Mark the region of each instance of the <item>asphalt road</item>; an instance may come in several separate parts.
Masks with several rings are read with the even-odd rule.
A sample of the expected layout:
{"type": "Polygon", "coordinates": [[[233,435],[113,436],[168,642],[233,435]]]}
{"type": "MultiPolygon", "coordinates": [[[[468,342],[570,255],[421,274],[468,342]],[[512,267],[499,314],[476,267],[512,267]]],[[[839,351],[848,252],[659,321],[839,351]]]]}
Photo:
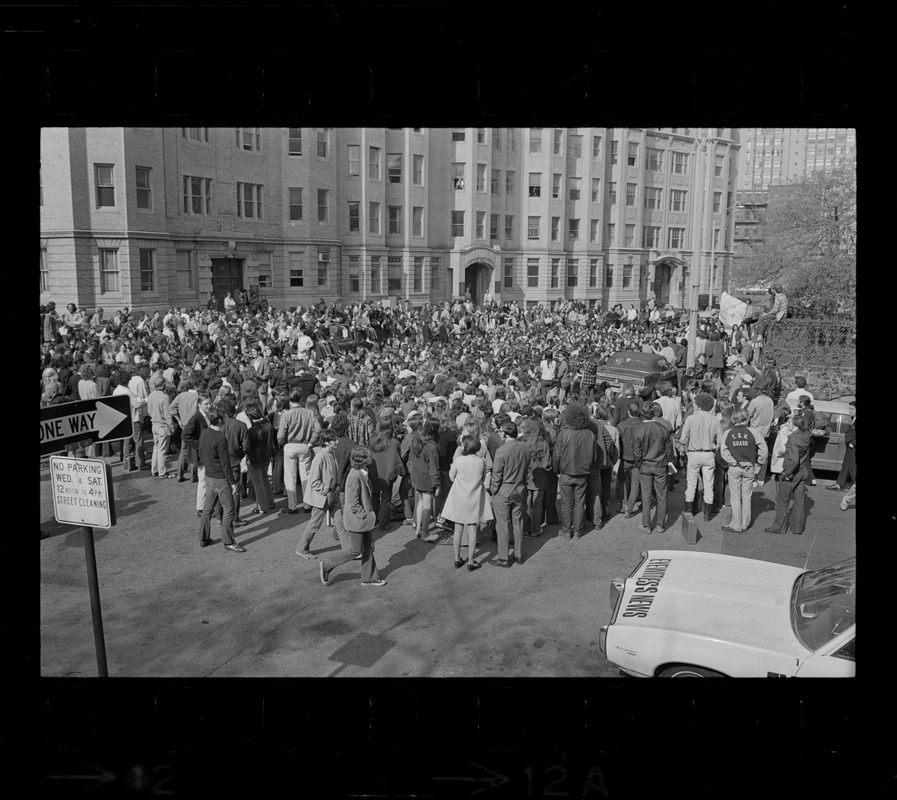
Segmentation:
{"type": "MultiPolygon", "coordinates": [[[[454,569],[450,535],[435,545],[416,540],[411,527],[399,525],[375,534],[377,567],[388,585],[378,588],[360,585],[360,562],[351,562],[334,572],[329,588],[319,583],[318,562],[301,560],[293,551],[308,515],[267,514],[236,531],[245,555],[224,551],[217,523],[213,523],[214,547],[199,548],[194,484],[154,478],[147,471],[123,475],[117,464],[113,469],[118,524],[109,530],[95,529],[96,554],[109,674],[113,677],[290,677],[313,676],[420,677],[549,677],[618,676],[618,670],[599,654],[598,630],[610,617],[608,581],[628,575],[644,549],[690,549],[818,568],[855,554],[855,508],[843,513],[838,507],[842,494],[823,489],[835,474],[819,472],[819,486],[810,489],[807,531],[802,535],[775,536],[762,532],[773,518],[775,483],[769,482],[753,495],[754,523],[748,532],[728,535],[719,529],[729,518],[728,508],[709,523],[698,522],[701,536],[696,545],[685,544],[679,522],[683,504],[684,472],[669,501],[674,524],[664,535],[639,532],[640,516],[627,520],[620,516],[576,542],[558,538],[552,525],[537,539],[526,539],[527,562],[504,569],[487,564],[475,572],[454,569]]],[[[97,675],[82,528],[55,522],[47,468],[41,464],[41,488],[41,675],[88,677],[97,675]]],[[[338,548],[326,528],[314,540],[312,550],[338,548]]],[[[488,540],[478,545],[477,561],[495,558],[495,545],[488,540]]]]}

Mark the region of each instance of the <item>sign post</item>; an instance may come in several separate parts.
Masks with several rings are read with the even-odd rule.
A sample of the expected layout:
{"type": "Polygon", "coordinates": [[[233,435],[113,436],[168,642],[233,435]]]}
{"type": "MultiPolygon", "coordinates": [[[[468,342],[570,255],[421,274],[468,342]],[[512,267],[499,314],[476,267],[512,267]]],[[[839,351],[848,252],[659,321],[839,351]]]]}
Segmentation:
{"type": "Polygon", "coordinates": [[[55,456],[50,458],[50,473],[55,517],[58,522],[83,527],[88,582],[98,673],[100,677],[108,677],[93,531],[93,527],[110,528],[116,524],[111,467],[101,459],[81,459],[55,456]]]}

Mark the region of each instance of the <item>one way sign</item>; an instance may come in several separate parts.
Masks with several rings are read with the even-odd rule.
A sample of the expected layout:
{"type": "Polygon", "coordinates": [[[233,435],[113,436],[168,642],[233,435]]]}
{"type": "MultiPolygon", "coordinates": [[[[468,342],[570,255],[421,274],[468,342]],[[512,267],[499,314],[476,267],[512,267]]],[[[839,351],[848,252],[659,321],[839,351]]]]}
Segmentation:
{"type": "Polygon", "coordinates": [[[58,452],[71,442],[86,440],[93,442],[105,442],[129,438],[132,434],[130,395],[114,395],[112,396],[51,406],[41,409],[40,432],[41,456],[58,452]]]}

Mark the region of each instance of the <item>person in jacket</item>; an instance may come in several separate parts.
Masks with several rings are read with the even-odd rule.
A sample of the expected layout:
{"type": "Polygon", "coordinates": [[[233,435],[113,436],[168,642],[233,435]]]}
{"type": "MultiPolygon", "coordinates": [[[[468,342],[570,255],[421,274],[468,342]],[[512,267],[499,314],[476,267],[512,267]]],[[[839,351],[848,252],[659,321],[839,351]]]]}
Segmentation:
{"type": "Polygon", "coordinates": [[[539,419],[534,416],[524,418],[519,428],[520,438],[529,448],[529,468],[527,478],[526,505],[526,515],[527,529],[524,534],[533,537],[541,536],[546,490],[550,482],[549,473],[552,468],[552,445],[539,419]]]}
{"type": "Polygon", "coordinates": [[[429,532],[430,524],[434,516],[435,499],[441,491],[440,482],[439,459],[437,442],[439,437],[440,423],[435,419],[427,419],[422,425],[419,431],[411,436],[409,460],[410,481],[415,493],[414,498],[414,506],[416,537],[433,544],[439,540],[439,534],[429,532]]]}
{"type": "Polygon", "coordinates": [[[376,515],[374,510],[372,489],[369,477],[369,468],[372,462],[371,452],[366,446],[355,446],[349,456],[350,467],[345,484],[345,505],[342,510],[345,530],[340,551],[327,555],[321,560],[319,570],[320,581],[326,586],[330,585],[331,575],[334,569],[353,560],[361,560],[361,583],[368,586],[383,586],[387,582],[380,577],[374,556],[373,530],[376,525],[376,515]]]}
{"type": "Polygon", "coordinates": [[[848,480],[854,484],[856,481],[856,433],[855,428],[856,422],[856,418],[854,417],[850,428],[845,432],[844,439],[846,447],[841,469],[836,481],[825,488],[831,490],[846,491],[848,480]]]}
{"type": "Polygon", "coordinates": [[[518,430],[515,423],[509,420],[501,424],[500,435],[503,441],[494,456],[490,492],[492,499],[492,511],[494,515],[498,548],[497,558],[491,564],[507,568],[511,563],[509,544],[512,537],[514,542],[514,554],[518,565],[524,562],[523,544],[527,478],[529,467],[529,447],[518,439],[518,430]]]}
{"type": "Polygon", "coordinates": [[[313,538],[323,525],[328,511],[333,514],[340,509],[339,488],[339,474],[334,452],[337,442],[337,436],[330,430],[323,430],[320,435],[321,448],[315,455],[309,469],[308,480],[304,488],[303,499],[312,509],[311,517],[302,534],[296,549],[296,554],[305,559],[315,560],[317,556],[310,551],[310,545],[313,538]]]}
{"type": "Polygon", "coordinates": [[[785,534],[790,526],[793,533],[800,535],[804,532],[806,519],[805,501],[808,472],[807,468],[810,448],[810,418],[796,412],[791,418],[796,430],[788,438],[782,470],[777,486],[776,499],[776,514],[772,526],[765,528],[766,533],[785,534]]]}
{"type": "Polygon", "coordinates": [[[724,433],[720,448],[720,455],[728,465],[728,482],[730,489],[730,499],[732,510],[732,518],[730,524],[721,526],[724,532],[741,532],[750,528],[751,516],[751,501],[754,481],[757,474],[763,474],[769,452],[764,438],[759,430],[749,427],[749,416],[746,410],[739,409],[732,412],[731,425],[724,433]]]}
{"type": "Polygon", "coordinates": [[[685,513],[695,514],[695,499],[698,483],[698,476],[700,473],[703,479],[704,519],[709,521],[713,515],[713,506],[714,452],[721,436],[719,419],[713,414],[714,400],[708,393],[700,392],[694,398],[695,412],[686,419],[683,425],[680,441],[686,451],[687,459],[687,479],[685,495],[685,513]]]}
{"type": "Polygon", "coordinates": [[[378,421],[377,429],[370,443],[370,449],[372,456],[372,466],[376,467],[374,478],[374,470],[369,471],[374,499],[374,505],[377,510],[377,526],[382,527],[390,522],[392,509],[393,487],[397,478],[405,474],[405,467],[400,452],[399,442],[395,436],[395,427],[393,420],[381,417],[378,421]]]}
{"type": "Polygon", "coordinates": [[[594,457],[595,435],[589,427],[589,417],[587,409],[579,403],[570,403],[561,415],[561,426],[554,444],[553,465],[558,478],[560,527],[557,535],[567,539],[582,537],[584,530],[586,492],[590,470],[594,457]]]}
{"type": "MultiPolygon", "coordinates": [[[[193,416],[198,408],[199,398],[197,390],[198,380],[193,374],[186,379],[186,390],[177,394],[170,404],[170,411],[173,418],[177,423],[181,431],[181,446],[178,456],[177,472],[178,482],[186,480],[184,476],[188,449],[184,446],[183,433],[187,423],[193,416]]],[[[191,465],[192,479],[194,483],[198,481],[195,465],[191,465]]]]}
{"type": "Polygon", "coordinates": [[[151,474],[156,475],[162,479],[170,477],[167,472],[165,459],[168,449],[170,438],[173,431],[173,424],[168,396],[164,390],[165,386],[165,378],[158,374],[152,380],[153,391],[147,396],[147,410],[151,419],[154,445],[151,461],[151,474]]]}
{"type": "Polygon", "coordinates": [[[651,516],[651,505],[652,495],[656,500],[657,511],[655,524],[661,534],[668,528],[666,516],[667,508],[667,480],[668,464],[673,460],[672,428],[663,416],[663,409],[657,402],[645,406],[643,413],[643,421],[634,439],[634,460],[637,465],[642,496],[642,521],[638,528],[644,533],[652,533],[651,516]]]}
{"type": "Polygon", "coordinates": [[[610,479],[614,460],[611,456],[616,454],[616,448],[613,437],[602,419],[595,417],[589,417],[588,424],[594,435],[594,453],[590,467],[586,490],[585,519],[593,525],[595,530],[601,530],[608,515],[607,508],[610,502],[610,479]]]}
{"type": "Polygon", "coordinates": [[[622,464],[622,472],[618,474],[618,485],[617,494],[621,501],[621,512],[628,518],[634,517],[637,512],[636,506],[639,501],[641,489],[638,464],[636,460],[636,438],[640,435],[642,422],[641,416],[643,403],[640,399],[633,397],[627,407],[625,419],[617,425],[620,439],[620,460],[622,464]]]}
{"type": "MultiPolygon", "coordinates": [[[[319,436],[321,427],[313,411],[303,406],[301,389],[297,387],[290,390],[289,401],[289,409],[281,414],[277,440],[283,451],[284,465],[284,480],[286,487],[288,505],[280,513],[293,514],[298,513],[298,484],[300,480],[304,489],[308,479],[308,466],[312,459],[312,442],[319,436]]],[[[308,506],[303,504],[304,510],[311,510],[308,506]]]]}
{"type": "Polygon", "coordinates": [[[228,446],[230,459],[237,476],[237,482],[234,495],[234,517],[233,526],[238,527],[245,526],[248,522],[240,518],[241,496],[240,485],[241,475],[243,471],[244,461],[249,449],[248,426],[243,422],[235,418],[237,403],[234,394],[228,394],[216,401],[216,406],[221,410],[224,417],[222,427],[228,446]]]}
{"type": "Polygon", "coordinates": [[[204,507],[205,495],[205,472],[202,462],[199,447],[199,440],[202,433],[208,426],[209,412],[211,408],[211,398],[208,392],[201,389],[198,393],[199,399],[196,412],[186,423],[182,435],[182,443],[186,451],[187,462],[197,470],[197,481],[196,502],[197,514],[201,515],[204,507]]]}
{"type": "Polygon", "coordinates": [[[211,514],[217,498],[223,508],[222,527],[222,538],[226,550],[239,553],[247,552],[244,548],[236,543],[233,532],[233,499],[237,478],[230,461],[227,443],[222,428],[224,415],[219,409],[212,407],[209,412],[209,427],[200,434],[199,447],[206,474],[205,479],[206,491],[199,533],[200,547],[205,547],[210,544],[211,514]]]}
{"type": "Polygon", "coordinates": [[[483,443],[474,435],[465,432],[461,437],[461,446],[457,448],[449,470],[452,482],[443,510],[444,518],[454,523],[453,544],[455,569],[465,565],[460,554],[464,530],[466,529],[468,550],[467,569],[471,572],[480,566],[475,559],[478,527],[494,518],[493,512],[487,492],[489,488],[489,477],[484,459],[478,455],[483,443]]]}
{"type": "Polygon", "coordinates": [[[267,510],[273,510],[275,506],[267,474],[267,470],[272,458],[274,435],[271,424],[263,412],[261,405],[257,399],[247,401],[244,410],[251,424],[248,430],[248,446],[247,457],[249,477],[253,486],[256,503],[254,508],[248,513],[254,515],[262,514],[267,510]]]}
{"type": "Polygon", "coordinates": [[[725,346],[720,339],[720,335],[716,330],[710,333],[709,340],[706,347],[705,356],[707,360],[707,371],[722,380],[725,374],[725,346]]]}
{"type": "MultiPolygon", "coordinates": [[[[344,515],[344,505],[346,481],[350,470],[350,457],[353,450],[358,444],[349,437],[350,426],[348,414],[341,412],[331,418],[328,429],[338,438],[333,451],[333,455],[336,463],[339,500],[339,508],[335,509],[332,516],[333,530],[333,540],[339,542],[348,541],[345,536],[344,515]]],[[[377,483],[376,466],[373,462],[366,467],[372,489],[377,483]]],[[[375,490],[373,499],[375,514],[377,509],[377,498],[375,490]]]]}

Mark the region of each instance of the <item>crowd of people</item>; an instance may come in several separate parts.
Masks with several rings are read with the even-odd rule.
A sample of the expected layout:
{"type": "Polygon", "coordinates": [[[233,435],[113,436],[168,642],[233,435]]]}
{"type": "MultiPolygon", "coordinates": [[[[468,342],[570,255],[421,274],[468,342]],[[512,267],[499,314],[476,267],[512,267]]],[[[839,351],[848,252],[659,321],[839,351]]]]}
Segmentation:
{"type": "MultiPolygon", "coordinates": [[[[70,303],[61,315],[52,302],[41,308],[41,406],[113,395],[130,397],[133,435],[119,445],[73,443],[69,455],[117,458],[125,471],[148,470],[155,478],[195,482],[199,546],[210,545],[213,516],[220,519],[223,545],[231,552],[245,553],[234,534],[248,516],[272,513],[283,495],[282,515],[306,514],[295,550],[300,558],[319,561],[320,580],[326,584],[339,566],[360,559],[362,584],[383,586],[375,561],[373,532],[401,522],[428,544],[451,532],[455,568],[478,569],[477,547],[489,536],[497,543],[496,566],[525,562],[528,540],[556,523],[560,537],[579,539],[590,525],[599,530],[612,514],[638,515],[644,532],[668,528],[668,494],[684,467],[686,512],[698,514],[700,484],[705,518],[710,519],[725,506],[728,482],[732,516],[724,530],[745,531],[751,524],[751,494],[770,470],[778,482],[776,519],[767,531],[803,533],[806,485],[815,483],[810,466],[814,414],[805,381],[784,397],[781,373],[771,360],[761,367],[762,337],[747,323],[728,330],[713,316],[699,320],[693,367],[688,368],[688,318],[649,302],[643,309],[616,307],[607,313],[572,299],[524,308],[515,302],[474,304],[469,296],[416,309],[406,302],[318,303],[280,310],[253,294],[242,292],[201,308],[87,313],[70,303]],[[596,371],[611,355],[624,350],[656,353],[676,367],[678,380],[642,390],[596,382],[596,371]],[[321,559],[312,544],[323,528],[331,528],[341,548],[321,559]],[[153,436],[148,459],[145,434],[153,436]]],[[[853,461],[831,488],[855,490],[855,429],[849,446],[853,461]]]]}

